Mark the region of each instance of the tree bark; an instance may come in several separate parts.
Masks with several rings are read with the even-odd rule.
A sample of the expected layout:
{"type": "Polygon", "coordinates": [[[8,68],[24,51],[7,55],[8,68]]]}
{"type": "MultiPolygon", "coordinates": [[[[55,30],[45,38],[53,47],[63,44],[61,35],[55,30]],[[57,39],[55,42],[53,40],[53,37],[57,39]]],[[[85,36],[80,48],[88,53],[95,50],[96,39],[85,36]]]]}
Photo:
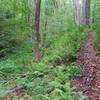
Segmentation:
{"type": "Polygon", "coordinates": [[[90,23],[90,0],[74,0],[75,8],[76,12],[75,10],[75,21],[78,26],[83,25],[89,25],[90,23]]]}
{"type": "Polygon", "coordinates": [[[39,61],[41,57],[40,46],[39,48],[40,40],[40,35],[39,31],[40,27],[39,28],[40,22],[40,10],[41,4],[41,0],[35,0],[35,20],[33,29],[34,29],[32,38],[33,40],[33,49],[35,56],[35,60],[38,61],[39,61]]]}
{"type": "Polygon", "coordinates": [[[86,4],[84,5],[86,5],[85,10],[85,14],[86,24],[89,25],[90,23],[90,0],[86,0],[86,4]]]}

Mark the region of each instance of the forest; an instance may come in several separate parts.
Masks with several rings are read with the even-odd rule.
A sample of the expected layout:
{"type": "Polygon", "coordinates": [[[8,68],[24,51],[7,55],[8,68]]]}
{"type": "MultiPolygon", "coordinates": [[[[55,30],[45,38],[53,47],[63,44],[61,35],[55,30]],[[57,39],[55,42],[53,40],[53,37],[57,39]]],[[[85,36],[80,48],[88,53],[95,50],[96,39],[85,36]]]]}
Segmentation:
{"type": "Polygon", "coordinates": [[[100,100],[100,0],[0,0],[0,100],[100,100]]]}

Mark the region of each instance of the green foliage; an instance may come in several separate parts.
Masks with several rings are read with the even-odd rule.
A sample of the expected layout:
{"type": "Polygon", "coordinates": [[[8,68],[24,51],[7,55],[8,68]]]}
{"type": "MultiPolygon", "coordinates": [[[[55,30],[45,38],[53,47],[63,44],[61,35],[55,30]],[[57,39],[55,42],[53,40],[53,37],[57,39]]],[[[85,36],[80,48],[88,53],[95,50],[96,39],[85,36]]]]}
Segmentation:
{"type": "Polygon", "coordinates": [[[26,6],[22,6],[23,3],[22,0],[19,1],[19,4],[18,1],[18,0],[15,3],[15,0],[10,0],[12,1],[6,0],[0,0],[0,5],[1,3],[0,9],[0,13],[1,11],[0,16],[0,58],[7,56],[7,54],[12,53],[13,53],[17,52],[20,48],[21,44],[19,43],[23,43],[23,39],[24,40],[26,35],[24,34],[20,35],[22,31],[26,31],[27,30],[23,30],[26,26],[26,29],[30,30],[28,28],[29,28],[29,24],[27,28],[27,26],[27,25],[23,18],[22,18],[26,12],[25,12],[22,17],[22,13],[23,9],[26,11],[29,9],[25,10],[27,8],[22,8],[26,6]],[[20,16],[21,14],[21,18],[20,16]]]}
{"type": "MultiPolygon", "coordinates": [[[[72,100],[72,99],[76,94],[75,90],[77,89],[71,87],[69,80],[73,78],[73,77],[77,77],[79,74],[79,72],[76,66],[74,65],[73,64],[68,66],[64,65],[60,65],[55,67],[50,65],[43,64],[43,62],[40,63],[42,64],[35,64],[34,62],[33,68],[30,68],[28,65],[27,67],[23,66],[24,68],[23,70],[22,66],[17,67],[15,62],[11,60],[6,61],[8,62],[2,62],[0,66],[4,65],[4,63],[6,63],[5,66],[1,67],[0,70],[0,76],[2,77],[1,82],[1,87],[6,87],[1,89],[6,91],[3,92],[6,93],[10,89],[14,87],[19,86],[23,87],[28,94],[32,99],[39,100],[43,99],[44,100],[60,100],[65,99],[63,100],[69,99],[67,100],[72,100]]],[[[4,97],[6,95],[5,93],[4,97]]]]}
{"type": "MultiPolygon", "coordinates": [[[[96,44],[97,48],[100,48],[99,42],[100,38],[99,34],[100,30],[99,25],[100,27],[100,24],[96,22],[92,26],[91,24],[91,28],[84,26],[80,27],[76,27],[74,24],[73,18],[74,14],[72,3],[70,0],[57,0],[42,0],[41,13],[41,21],[40,30],[43,44],[41,43],[43,46],[41,50],[43,56],[40,62],[38,63],[34,62],[33,59],[32,44],[31,37],[32,31],[31,26],[33,27],[32,23],[28,22],[30,16],[34,17],[32,13],[34,9],[28,6],[28,0],[0,0],[0,33],[0,58],[2,57],[1,56],[7,56],[7,54],[9,54],[8,58],[4,59],[0,59],[0,95],[0,100],[3,100],[3,97],[7,96],[11,90],[17,86],[22,87],[25,93],[29,97],[28,100],[72,100],[77,97],[77,100],[83,100],[82,92],[81,94],[76,88],[71,85],[70,81],[75,78],[79,77],[81,73],[79,69],[75,64],[80,48],[81,47],[87,30],[95,30],[97,34],[96,37],[96,44]]],[[[19,100],[18,96],[16,97],[15,95],[15,100],[19,100]]],[[[96,15],[99,11],[98,9],[96,15]]]]}
{"type": "Polygon", "coordinates": [[[50,62],[55,63],[55,62],[59,64],[60,63],[67,62],[69,61],[70,63],[70,60],[75,60],[77,58],[77,54],[80,48],[80,46],[82,43],[85,35],[83,31],[79,31],[78,29],[75,30],[74,28],[74,30],[63,34],[59,34],[58,36],[53,39],[52,39],[51,43],[51,47],[50,48],[46,48],[44,52],[45,52],[44,56],[43,61],[47,63],[50,62]]]}
{"type": "Polygon", "coordinates": [[[98,49],[99,52],[100,50],[100,44],[99,46],[100,42],[100,36],[99,31],[100,33],[100,29],[99,26],[100,28],[100,23],[95,23],[91,26],[92,30],[96,30],[94,31],[95,33],[95,38],[96,36],[95,41],[96,48],[98,49]],[[98,26],[98,27],[97,28],[97,26],[98,26]]]}
{"type": "MultiPolygon", "coordinates": [[[[80,95],[78,92],[75,91],[77,90],[70,85],[70,80],[79,76],[80,75],[78,67],[73,64],[69,64],[67,63],[72,63],[77,58],[77,54],[84,37],[84,34],[83,29],[78,30],[77,28],[73,30],[75,31],[70,31],[66,33],[59,34],[53,38],[51,37],[48,39],[52,39],[51,41],[47,40],[47,44],[50,43],[50,47],[43,49],[44,56],[43,57],[39,63],[36,63],[32,61],[32,57],[31,44],[29,45],[27,41],[22,43],[24,44],[21,52],[19,52],[15,55],[11,56],[9,59],[4,61],[0,63],[1,78],[2,82],[0,87],[5,86],[5,92],[14,87],[18,86],[22,86],[24,88],[26,95],[27,93],[30,97],[30,99],[29,100],[33,99],[38,100],[63,100],[72,100],[77,94],[80,95]],[[83,32],[83,34],[79,34],[82,32],[83,32]]],[[[24,35],[24,36],[28,33],[23,33],[24,35]]],[[[80,100],[81,96],[80,96],[79,100],[80,100]]],[[[5,93],[4,97],[6,95],[5,93]]]]}

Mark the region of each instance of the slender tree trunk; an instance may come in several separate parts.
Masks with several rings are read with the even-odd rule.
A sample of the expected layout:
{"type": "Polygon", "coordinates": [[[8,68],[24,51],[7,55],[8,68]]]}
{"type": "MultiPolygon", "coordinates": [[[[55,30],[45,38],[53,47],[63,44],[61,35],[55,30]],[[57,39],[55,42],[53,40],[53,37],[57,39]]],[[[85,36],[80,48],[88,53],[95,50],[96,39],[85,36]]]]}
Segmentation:
{"type": "Polygon", "coordinates": [[[40,40],[40,35],[39,30],[40,26],[39,28],[40,22],[40,10],[41,4],[41,0],[35,0],[36,5],[35,6],[35,20],[33,29],[34,29],[32,38],[33,40],[33,49],[35,56],[35,60],[38,61],[39,61],[41,57],[40,46],[39,48],[40,40]]]}
{"type": "Polygon", "coordinates": [[[89,25],[90,23],[90,0],[86,0],[86,4],[84,5],[86,5],[85,9],[86,15],[85,13],[86,24],[89,25]]]}
{"type": "Polygon", "coordinates": [[[42,38],[41,43],[42,47],[44,47],[45,49],[46,45],[46,35],[47,31],[48,19],[48,0],[46,0],[45,3],[45,13],[44,11],[45,16],[44,27],[44,33],[42,34],[42,38]]]}

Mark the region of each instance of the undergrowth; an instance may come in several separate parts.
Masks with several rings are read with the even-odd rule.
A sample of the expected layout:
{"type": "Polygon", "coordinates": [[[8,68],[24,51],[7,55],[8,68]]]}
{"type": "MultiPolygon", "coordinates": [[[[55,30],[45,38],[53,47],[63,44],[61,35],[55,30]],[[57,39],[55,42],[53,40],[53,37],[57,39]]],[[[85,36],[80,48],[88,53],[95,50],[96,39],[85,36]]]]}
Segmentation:
{"type": "MultiPolygon", "coordinates": [[[[8,59],[2,60],[1,59],[0,66],[0,98],[1,100],[10,93],[10,90],[17,86],[23,87],[24,90],[29,100],[73,100],[73,98],[77,98],[77,100],[81,100],[83,98],[78,90],[70,84],[70,80],[71,80],[80,76],[80,72],[79,68],[75,65],[75,61],[77,58],[78,53],[81,45],[84,39],[85,34],[84,33],[86,32],[83,32],[84,28],[80,28],[80,30],[78,29],[73,30],[75,31],[69,31],[66,33],[59,34],[59,35],[51,39],[53,40],[50,41],[50,45],[48,48],[44,48],[42,52],[44,53],[44,55],[39,63],[36,63],[32,60],[33,56],[31,49],[31,45],[28,45],[28,42],[23,43],[25,44],[26,43],[20,51],[14,55],[11,55],[8,59]]],[[[20,100],[19,97],[14,96],[16,100],[20,100]]]]}

